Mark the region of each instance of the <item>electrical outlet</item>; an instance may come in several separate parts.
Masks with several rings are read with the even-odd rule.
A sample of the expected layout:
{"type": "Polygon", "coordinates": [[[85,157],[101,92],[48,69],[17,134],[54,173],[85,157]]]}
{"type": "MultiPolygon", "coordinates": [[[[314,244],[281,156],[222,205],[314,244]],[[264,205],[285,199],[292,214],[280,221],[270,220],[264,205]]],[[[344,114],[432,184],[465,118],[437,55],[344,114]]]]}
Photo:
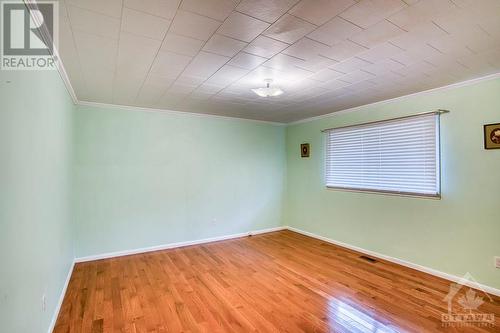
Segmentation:
{"type": "Polygon", "coordinates": [[[217,224],[217,219],[215,218],[212,219],[212,223],[213,225],[217,224]]]}
{"type": "Polygon", "coordinates": [[[495,267],[500,269],[500,257],[498,256],[496,257],[495,258],[495,267]]]}
{"type": "Polygon", "coordinates": [[[45,312],[46,310],[47,303],[46,300],[47,302],[46,297],[45,293],[42,297],[42,311],[45,312]]]}

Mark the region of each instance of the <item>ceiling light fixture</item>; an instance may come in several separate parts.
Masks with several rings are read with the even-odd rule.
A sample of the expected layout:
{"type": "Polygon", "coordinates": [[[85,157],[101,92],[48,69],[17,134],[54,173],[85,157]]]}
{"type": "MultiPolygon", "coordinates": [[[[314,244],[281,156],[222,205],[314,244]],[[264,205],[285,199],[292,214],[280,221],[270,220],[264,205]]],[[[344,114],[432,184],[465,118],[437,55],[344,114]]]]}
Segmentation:
{"type": "Polygon", "coordinates": [[[270,87],[270,84],[274,81],[271,79],[267,79],[263,81],[266,82],[266,87],[265,87],[250,89],[260,97],[274,97],[283,94],[283,90],[278,87],[270,87]]]}

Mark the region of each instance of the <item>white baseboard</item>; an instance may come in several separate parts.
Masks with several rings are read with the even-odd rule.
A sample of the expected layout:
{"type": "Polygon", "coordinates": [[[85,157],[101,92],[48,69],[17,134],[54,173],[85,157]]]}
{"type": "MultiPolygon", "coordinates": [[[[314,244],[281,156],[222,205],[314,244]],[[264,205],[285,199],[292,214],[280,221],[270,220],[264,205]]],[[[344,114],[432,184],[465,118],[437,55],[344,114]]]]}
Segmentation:
{"type": "Polygon", "coordinates": [[[400,259],[392,257],[351,245],[319,235],[293,227],[287,226],[286,229],[314,238],[345,248],[394,263],[407,267],[454,282],[469,286],[469,287],[477,289],[493,295],[500,296],[500,290],[495,288],[472,281],[465,280],[461,277],[439,271],[434,269],[419,265],[400,259]]]}
{"type": "Polygon", "coordinates": [[[286,229],[286,227],[279,227],[269,228],[235,234],[202,239],[190,241],[172,243],[161,245],[128,250],[112,252],[89,256],[75,258],[76,263],[98,260],[129,255],[136,254],[181,247],[201,244],[226,240],[267,233],[278,231],[286,229]]]}
{"type": "Polygon", "coordinates": [[[460,283],[496,296],[500,296],[500,290],[492,287],[475,282],[464,280],[463,278],[396,258],[385,255],[322,236],[290,226],[282,226],[278,227],[257,230],[248,232],[190,241],[173,243],[162,245],[122,251],[113,252],[90,256],[76,258],[71,266],[53,316],[51,324],[48,331],[50,333],[53,331],[70,279],[75,263],[97,260],[116,257],[168,249],[214,242],[273,232],[283,230],[289,230],[342,247],[374,257],[398,264],[410,268],[457,283],[460,283]]]}
{"type": "Polygon", "coordinates": [[[70,280],[75,264],[75,261],[73,261],[68,272],[63,288],[60,294],[59,299],[53,314],[51,322],[48,329],[48,333],[52,333],[55,327],[56,322],[61,308],[63,303],[63,302],[70,280]]]}

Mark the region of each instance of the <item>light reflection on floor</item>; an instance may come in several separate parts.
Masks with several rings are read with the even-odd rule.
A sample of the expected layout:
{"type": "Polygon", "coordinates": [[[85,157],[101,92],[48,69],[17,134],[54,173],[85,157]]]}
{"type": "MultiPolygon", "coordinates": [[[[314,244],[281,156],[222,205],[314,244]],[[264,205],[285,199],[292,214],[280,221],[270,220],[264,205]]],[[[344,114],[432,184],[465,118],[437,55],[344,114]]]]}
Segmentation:
{"type": "Polygon", "coordinates": [[[387,325],[375,319],[368,314],[361,311],[338,299],[331,299],[329,302],[329,312],[332,317],[329,321],[332,328],[339,326],[353,332],[372,333],[399,333],[403,331],[387,325]]]}

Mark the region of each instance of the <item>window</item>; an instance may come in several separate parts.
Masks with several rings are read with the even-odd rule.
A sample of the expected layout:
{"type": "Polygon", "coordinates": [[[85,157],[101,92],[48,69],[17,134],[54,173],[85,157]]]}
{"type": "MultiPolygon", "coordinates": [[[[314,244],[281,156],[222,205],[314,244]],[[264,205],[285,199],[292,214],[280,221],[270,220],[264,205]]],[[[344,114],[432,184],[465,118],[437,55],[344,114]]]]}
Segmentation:
{"type": "Polygon", "coordinates": [[[436,197],[440,196],[439,112],[425,114],[377,122],[325,130],[327,138],[326,151],[326,186],[330,188],[378,192],[436,197]]]}

